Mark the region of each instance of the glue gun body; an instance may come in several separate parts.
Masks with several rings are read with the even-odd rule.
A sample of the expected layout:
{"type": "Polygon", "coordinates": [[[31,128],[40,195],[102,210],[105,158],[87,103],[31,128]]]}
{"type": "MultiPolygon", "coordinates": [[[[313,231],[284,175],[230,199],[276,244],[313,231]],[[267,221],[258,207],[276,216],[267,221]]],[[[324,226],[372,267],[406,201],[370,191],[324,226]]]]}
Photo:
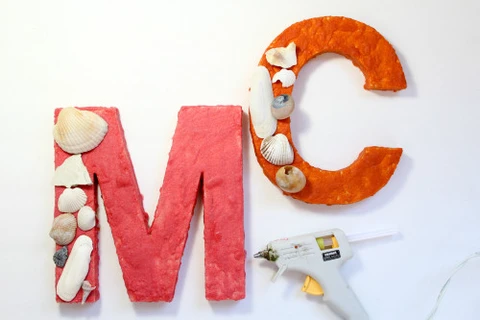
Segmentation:
{"type": "MultiPolygon", "coordinates": [[[[351,289],[341,276],[339,270],[343,263],[353,256],[351,248],[345,235],[340,229],[334,229],[322,232],[318,232],[300,236],[272,241],[267,245],[267,249],[256,254],[255,257],[263,257],[270,261],[275,262],[279,269],[272,280],[275,281],[281,274],[287,270],[294,270],[304,273],[309,281],[315,283],[324,295],[323,300],[334,312],[344,319],[353,320],[365,320],[369,319],[368,315],[351,289]]],[[[304,287],[304,291],[309,292],[307,281],[304,287]]]]}

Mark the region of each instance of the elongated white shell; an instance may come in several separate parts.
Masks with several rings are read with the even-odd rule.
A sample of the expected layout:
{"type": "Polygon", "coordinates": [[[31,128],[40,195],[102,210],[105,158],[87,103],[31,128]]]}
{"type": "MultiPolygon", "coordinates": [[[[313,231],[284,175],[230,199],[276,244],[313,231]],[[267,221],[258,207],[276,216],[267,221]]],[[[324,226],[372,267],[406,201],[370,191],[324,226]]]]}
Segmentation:
{"type": "Polygon", "coordinates": [[[85,193],[82,189],[77,187],[78,188],[66,188],[59,197],[58,202],[58,207],[59,211],[63,212],[72,213],[77,211],[85,205],[87,200],[87,197],[85,193]]]}
{"type": "Polygon", "coordinates": [[[250,94],[250,114],[255,133],[260,138],[265,138],[272,135],[276,131],[277,125],[277,119],[274,118],[270,110],[273,99],[273,93],[270,75],[267,69],[262,66],[258,66],[252,79],[250,94]]]}
{"type": "Polygon", "coordinates": [[[58,119],[54,129],[53,135],[55,140],[63,151],[73,154],[78,154],[92,150],[100,144],[104,138],[108,130],[108,124],[103,118],[92,112],[78,109],[72,107],[68,107],[61,110],[58,116],[58,119]]]}
{"type": "Polygon", "coordinates": [[[282,85],[282,87],[289,87],[291,86],[295,83],[296,77],[294,72],[290,70],[284,69],[282,69],[274,75],[272,79],[272,83],[274,83],[278,81],[281,81],[282,85]]]}
{"type": "Polygon", "coordinates": [[[76,155],[73,155],[67,158],[61,165],[56,168],[54,175],[53,182],[55,186],[62,186],[69,187],[79,185],[92,185],[92,181],[86,167],[83,162],[80,154],[76,155]]]}
{"type": "Polygon", "coordinates": [[[272,65],[277,66],[284,68],[289,68],[297,64],[296,47],[295,43],[291,42],[287,47],[279,47],[270,49],[265,53],[267,61],[272,65]]]}
{"type": "Polygon", "coordinates": [[[86,231],[90,230],[94,227],[96,223],[95,212],[90,206],[84,206],[79,210],[78,215],[78,226],[81,230],[86,231]]]}
{"type": "Polygon", "coordinates": [[[293,150],[286,136],[282,134],[276,134],[278,135],[268,137],[263,140],[261,144],[260,151],[264,158],[269,162],[275,165],[284,165],[293,163],[294,157],[293,150]]]}
{"type": "Polygon", "coordinates": [[[67,302],[73,300],[81,287],[84,280],[89,270],[90,256],[93,249],[93,244],[91,238],[85,235],[80,235],[74,243],[72,250],[57,284],[57,295],[63,300],[67,302]]]}

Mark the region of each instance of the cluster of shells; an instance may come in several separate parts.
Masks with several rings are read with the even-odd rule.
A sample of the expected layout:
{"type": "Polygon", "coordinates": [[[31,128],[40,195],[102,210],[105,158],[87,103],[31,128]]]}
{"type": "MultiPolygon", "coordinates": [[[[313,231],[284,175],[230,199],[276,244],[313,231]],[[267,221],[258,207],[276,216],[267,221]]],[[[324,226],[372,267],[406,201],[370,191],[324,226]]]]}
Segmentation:
{"type": "Polygon", "coordinates": [[[77,228],[83,231],[88,231],[94,228],[96,224],[96,213],[91,207],[86,205],[87,201],[87,196],[84,190],[79,186],[93,184],[89,173],[82,160],[81,154],[96,148],[103,140],[108,130],[108,124],[104,119],[95,113],[70,107],[62,109],[59,114],[53,133],[55,141],[60,148],[71,155],[55,170],[53,181],[55,186],[66,187],[58,198],[57,207],[61,213],[54,220],[49,235],[61,248],[54,253],[53,260],[57,267],[63,268],[61,275],[57,284],[57,295],[63,300],[68,302],[74,299],[80,289],[83,290],[82,304],[86,301],[89,295],[96,287],[85,280],[88,272],[93,244],[91,237],[82,234],[75,239],[77,232],[77,228]],[[68,246],[74,241],[70,255],[68,251],[68,246]]]}
{"type": "Polygon", "coordinates": [[[276,178],[277,185],[284,191],[290,193],[295,193],[300,191],[306,186],[306,180],[305,176],[301,170],[291,165],[294,160],[294,152],[292,147],[286,136],[280,133],[275,135],[278,120],[282,120],[288,118],[293,113],[295,106],[294,100],[290,95],[284,94],[274,97],[271,83],[281,81],[283,87],[288,87],[293,85],[295,81],[295,74],[289,68],[297,64],[296,47],[295,43],[291,42],[287,47],[281,47],[269,49],[265,54],[268,62],[272,65],[283,68],[273,76],[271,80],[269,70],[263,66],[258,66],[252,79],[250,99],[250,114],[255,133],[258,137],[263,139],[260,148],[260,152],[266,161],[274,165],[283,166],[277,171],[276,178]]]}

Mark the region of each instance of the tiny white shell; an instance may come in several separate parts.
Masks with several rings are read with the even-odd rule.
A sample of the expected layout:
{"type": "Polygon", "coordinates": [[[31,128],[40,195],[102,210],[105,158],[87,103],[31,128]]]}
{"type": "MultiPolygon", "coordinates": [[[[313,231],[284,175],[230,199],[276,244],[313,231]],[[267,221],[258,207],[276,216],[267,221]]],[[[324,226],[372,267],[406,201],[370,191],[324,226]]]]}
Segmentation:
{"type": "Polygon", "coordinates": [[[87,197],[85,193],[82,189],[77,187],[78,188],[66,188],[59,197],[58,202],[58,207],[59,211],[64,212],[72,213],[77,211],[85,205],[87,200],[87,197]]]}
{"type": "Polygon", "coordinates": [[[277,66],[284,68],[289,68],[297,64],[296,47],[295,43],[291,42],[287,47],[279,47],[270,49],[265,53],[267,61],[272,65],[277,66]]]}
{"type": "Polygon", "coordinates": [[[270,109],[273,99],[273,93],[270,75],[267,69],[263,66],[258,66],[252,79],[250,94],[250,114],[255,133],[260,138],[265,138],[272,135],[276,131],[277,125],[277,120],[273,116],[270,109]]]}
{"type": "Polygon", "coordinates": [[[67,158],[61,165],[56,168],[54,175],[53,182],[55,186],[62,186],[69,187],[79,185],[92,185],[92,181],[86,167],[83,162],[80,154],[76,155],[73,155],[67,158]]]}
{"type": "Polygon", "coordinates": [[[63,300],[67,302],[73,300],[80,289],[89,269],[90,257],[93,248],[93,244],[91,238],[85,235],[80,235],[74,243],[72,250],[57,284],[57,295],[63,300]]]}
{"type": "Polygon", "coordinates": [[[96,289],[96,286],[92,286],[89,281],[83,281],[82,286],[83,293],[82,296],[82,300],[81,304],[84,304],[86,301],[91,292],[96,289]]]}
{"type": "Polygon", "coordinates": [[[282,69],[274,75],[272,79],[272,83],[274,83],[278,81],[281,81],[282,85],[282,87],[286,88],[291,86],[295,83],[296,77],[294,72],[290,70],[284,69],[282,69]]]}
{"type": "Polygon", "coordinates": [[[94,227],[96,223],[95,212],[90,206],[84,206],[79,210],[78,215],[78,226],[81,230],[86,231],[90,230],[94,227]]]}
{"type": "Polygon", "coordinates": [[[57,244],[62,246],[67,245],[72,242],[76,234],[77,223],[76,219],[74,215],[69,213],[64,213],[66,214],[61,214],[56,217],[53,222],[49,235],[57,244]]]}
{"type": "Polygon", "coordinates": [[[287,138],[284,134],[276,134],[275,136],[271,136],[264,139],[261,144],[260,151],[264,158],[270,163],[277,165],[284,165],[293,163],[294,157],[293,150],[287,138]]]}
{"type": "Polygon", "coordinates": [[[98,146],[103,140],[108,130],[108,124],[104,119],[95,113],[90,111],[75,109],[77,108],[69,107],[61,110],[58,116],[58,119],[53,132],[54,138],[61,149],[68,153],[75,154],[83,153],[91,150],[98,146]]]}

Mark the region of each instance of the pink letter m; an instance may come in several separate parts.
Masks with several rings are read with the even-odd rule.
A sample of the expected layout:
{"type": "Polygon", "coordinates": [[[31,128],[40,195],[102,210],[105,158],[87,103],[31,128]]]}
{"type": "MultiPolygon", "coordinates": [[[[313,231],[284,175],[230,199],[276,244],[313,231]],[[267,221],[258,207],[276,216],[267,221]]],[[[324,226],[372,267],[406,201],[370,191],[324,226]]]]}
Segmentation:
{"type": "MultiPolygon", "coordinates": [[[[94,185],[79,186],[87,195],[87,205],[97,210],[96,183],[100,185],[107,215],[128,294],[131,301],[169,301],[173,299],[181,261],[199,188],[203,191],[204,213],[205,265],[206,298],[210,300],[241,299],[245,297],[245,265],[243,210],[242,138],[241,126],[243,112],[239,106],[226,106],[208,107],[181,107],[163,183],[152,226],[148,228],[148,216],[145,212],[119,117],[119,111],[115,108],[92,107],[78,109],[91,111],[102,117],[108,124],[108,131],[103,141],[94,149],[80,155],[94,185]]],[[[86,280],[98,288],[98,227],[86,231],[77,228],[75,239],[82,235],[86,235],[93,240],[93,250],[86,280]]],[[[59,167],[70,155],[55,144],[55,166],[59,167]]],[[[56,186],[55,191],[56,205],[65,187],[56,186]]],[[[92,292],[87,301],[92,302],[99,299],[98,289],[92,292]]],[[[79,302],[82,298],[81,288],[71,302],[79,302]]],[[[56,284],[64,270],[56,266],[56,284]]],[[[62,214],[55,205],[55,217],[62,214]]],[[[67,246],[70,253],[75,240],[67,246]]],[[[54,114],[56,120],[61,109],[57,109],[54,114]]],[[[58,295],[56,301],[63,302],[58,295]]]]}

